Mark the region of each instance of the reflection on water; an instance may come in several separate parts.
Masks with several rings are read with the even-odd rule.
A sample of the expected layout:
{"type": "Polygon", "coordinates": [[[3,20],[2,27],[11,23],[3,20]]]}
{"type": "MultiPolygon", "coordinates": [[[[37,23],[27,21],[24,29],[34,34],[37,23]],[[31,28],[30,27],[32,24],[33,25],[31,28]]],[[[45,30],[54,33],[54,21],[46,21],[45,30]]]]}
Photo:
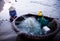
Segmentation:
{"type": "Polygon", "coordinates": [[[0,0],[0,12],[3,10],[4,2],[3,0],[0,0]]]}

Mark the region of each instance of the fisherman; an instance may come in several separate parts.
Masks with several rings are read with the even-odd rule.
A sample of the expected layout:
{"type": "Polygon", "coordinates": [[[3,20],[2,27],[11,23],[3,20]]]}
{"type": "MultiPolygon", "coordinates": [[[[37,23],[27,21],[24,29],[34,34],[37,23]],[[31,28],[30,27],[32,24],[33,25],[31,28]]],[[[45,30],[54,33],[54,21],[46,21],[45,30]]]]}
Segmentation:
{"type": "Polygon", "coordinates": [[[11,23],[17,16],[16,11],[14,7],[12,5],[9,9],[10,21],[11,23]]]}

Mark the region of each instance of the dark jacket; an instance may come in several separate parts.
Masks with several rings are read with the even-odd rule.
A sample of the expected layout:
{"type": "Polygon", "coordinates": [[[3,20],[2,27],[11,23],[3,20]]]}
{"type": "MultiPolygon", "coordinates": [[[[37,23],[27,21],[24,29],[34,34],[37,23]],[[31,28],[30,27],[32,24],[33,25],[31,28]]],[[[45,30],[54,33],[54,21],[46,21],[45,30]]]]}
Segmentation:
{"type": "Polygon", "coordinates": [[[13,11],[9,11],[9,15],[12,17],[16,16],[16,11],[14,9],[13,11]]]}

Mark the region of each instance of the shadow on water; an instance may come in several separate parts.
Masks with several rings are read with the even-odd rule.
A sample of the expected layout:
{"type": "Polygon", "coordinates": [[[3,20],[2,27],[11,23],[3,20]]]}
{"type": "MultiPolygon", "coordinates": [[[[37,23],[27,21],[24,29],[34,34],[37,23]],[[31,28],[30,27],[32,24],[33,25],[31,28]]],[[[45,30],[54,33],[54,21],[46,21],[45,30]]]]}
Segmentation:
{"type": "Polygon", "coordinates": [[[5,2],[2,0],[0,0],[0,13],[3,9],[4,5],[5,2]]]}

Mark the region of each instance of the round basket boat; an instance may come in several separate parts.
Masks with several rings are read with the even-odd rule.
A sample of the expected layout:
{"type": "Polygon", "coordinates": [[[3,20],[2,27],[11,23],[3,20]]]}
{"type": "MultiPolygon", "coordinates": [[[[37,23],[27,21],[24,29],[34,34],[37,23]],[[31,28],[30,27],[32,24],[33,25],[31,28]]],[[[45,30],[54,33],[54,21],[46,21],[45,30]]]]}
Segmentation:
{"type": "Polygon", "coordinates": [[[24,20],[24,17],[27,17],[28,18],[28,17],[35,17],[35,18],[42,17],[42,16],[33,15],[33,14],[26,14],[26,15],[21,16],[17,18],[13,21],[13,28],[15,32],[19,35],[17,36],[17,41],[46,41],[46,40],[52,40],[55,36],[58,33],[59,29],[58,25],[56,21],[54,18],[46,17],[45,15],[44,18],[48,19],[48,21],[52,24],[50,26],[49,28],[51,28],[52,32],[50,33],[45,35],[35,36],[34,35],[26,34],[26,33],[20,33],[20,31],[19,28],[16,26],[20,24],[18,23],[17,22],[20,22],[24,20]],[[17,22],[16,21],[17,21],[17,22]]]}

